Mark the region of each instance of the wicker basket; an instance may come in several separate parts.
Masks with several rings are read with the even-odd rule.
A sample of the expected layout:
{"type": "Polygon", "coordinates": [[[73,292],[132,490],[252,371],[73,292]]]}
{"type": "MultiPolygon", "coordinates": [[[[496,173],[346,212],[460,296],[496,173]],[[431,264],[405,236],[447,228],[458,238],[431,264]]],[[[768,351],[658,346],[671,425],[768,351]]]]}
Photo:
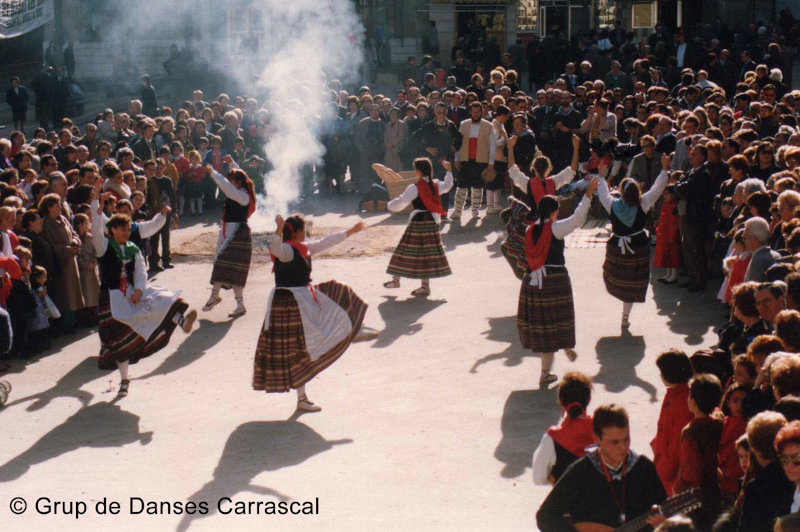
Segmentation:
{"type": "MultiPolygon", "coordinates": [[[[379,163],[374,163],[372,168],[383,182],[387,189],[391,200],[402,194],[410,184],[414,184],[419,179],[414,171],[407,171],[397,172],[379,163]]],[[[407,213],[411,212],[412,208],[410,205],[398,213],[407,213]]]]}

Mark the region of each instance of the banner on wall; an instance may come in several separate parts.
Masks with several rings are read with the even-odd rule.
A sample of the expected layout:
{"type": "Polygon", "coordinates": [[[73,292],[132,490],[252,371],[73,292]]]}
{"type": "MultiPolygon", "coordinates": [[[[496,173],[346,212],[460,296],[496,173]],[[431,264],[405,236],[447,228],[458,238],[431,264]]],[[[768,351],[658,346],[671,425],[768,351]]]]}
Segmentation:
{"type": "Polygon", "coordinates": [[[53,0],[0,0],[0,39],[17,37],[41,26],[52,20],[54,16],[53,0]]]}

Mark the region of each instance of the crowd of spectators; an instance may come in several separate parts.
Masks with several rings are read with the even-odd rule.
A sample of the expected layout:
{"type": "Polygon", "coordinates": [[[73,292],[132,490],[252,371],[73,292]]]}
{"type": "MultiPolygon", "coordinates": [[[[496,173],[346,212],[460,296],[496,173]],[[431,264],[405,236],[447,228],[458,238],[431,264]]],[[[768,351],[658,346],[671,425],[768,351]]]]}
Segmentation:
{"type": "MultiPolygon", "coordinates": [[[[661,27],[639,43],[619,26],[597,32],[574,45],[554,34],[527,46],[523,62],[518,47],[500,56],[500,63],[483,65],[475,55],[457,46],[452,51],[453,66],[439,72],[428,55],[390,96],[363,85],[350,93],[337,80],[328,83],[329,112],[319,123],[326,152],[319,166],[305,169],[304,193],[321,197],[344,192],[368,193],[379,180],[371,165],[378,162],[396,171],[408,170],[416,156],[431,157],[437,179],[445,173],[441,162],[454,162],[464,139],[459,128],[478,104],[482,120],[498,122],[507,133],[507,145],[493,137],[495,177],[508,190],[513,189],[501,161],[513,150],[513,159],[526,174],[536,152],[550,157],[554,173],[571,164],[573,135],[580,135],[580,172],[563,194],[569,194],[602,169],[610,186],[629,176],[646,192],[661,170],[660,154],[672,154],[671,184],[648,222],[654,246],[672,247],[663,283],[677,283],[697,295],[675,297],[717,297],[731,309],[729,321],[719,329],[719,342],[690,356],[671,351],[658,360],[670,397],[683,389],[683,406],[664,408],[654,444],[655,464],[668,493],[703,484],[707,498],[701,521],[709,526],[724,509],[734,512],[726,530],[771,530],[773,519],[798,509],[800,476],[800,327],[800,90],[792,90],[792,45],[797,39],[799,25],[786,10],[775,22],[747,26],[736,32],[708,25],[690,34],[661,27]],[[716,420],[701,431],[683,430],[700,418],[716,420]],[[524,68],[532,94],[524,91],[524,68]]],[[[30,139],[19,129],[0,141],[0,268],[3,272],[0,302],[10,313],[13,331],[12,357],[30,357],[46,347],[51,334],[69,334],[96,321],[97,259],[89,233],[92,201],[97,179],[115,197],[102,205],[106,213],[125,212],[136,221],[146,221],[167,206],[174,207],[173,221],[154,235],[138,235],[152,273],[170,267],[169,232],[183,218],[217,207],[216,191],[205,164],[226,175],[225,155],[231,155],[262,192],[269,165],[264,149],[270,134],[270,114],[256,98],[221,94],[209,103],[200,89],[176,109],[160,105],[150,79],[144,76],[141,95],[122,113],[108,108],[82,129],[63,117],[54,130],[37,128],[30,139]]]]}

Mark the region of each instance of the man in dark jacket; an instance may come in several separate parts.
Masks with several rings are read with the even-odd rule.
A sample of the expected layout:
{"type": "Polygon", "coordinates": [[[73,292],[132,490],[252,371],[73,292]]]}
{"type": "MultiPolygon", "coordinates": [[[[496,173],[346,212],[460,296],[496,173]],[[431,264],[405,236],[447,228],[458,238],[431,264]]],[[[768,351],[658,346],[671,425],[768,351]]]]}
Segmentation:
{"type": "Polygon", "coordinates": [[[13,124],[15,130],[24,131],[24,124],[25,124],[29,98],[26,87],[22,86],[18,77],[15,76],[11,78],[11,85],[6,94],[6,101],[11,108],[13,124]]]}
{"type": "MultiPolygon", "coordinates": [[[[445,103],[441,102],[434,107],[434,119],[422,125],[418,134],[421,138],[423,148],[433,164],[434,179],[443,179],[446,172],[442,165],[442,161],[454,162],[455,146],[461,144],[460,134],[455,123],[447,118],[448,109],[445,103]]],[[[448,210],[450,203],[448,193],[441,196],[443,209],[448,210]]]]}
{"type": "Polygon", "coordinates": [[[36,76],[33,81],[32,88],[35,94],[36,118],[41,128],[48,129],[49,121],[52,110],[52,67],[48,67],[41,70],[36,76]]]}
{"type": "MultiPolygon", "coordinates": [[[[574,531],[574,524],[598,524],[613,529],[650,511],[653,505],[662,503],[666,498],[666,493],[653,464],[648,458],[637,454],[630,449],[630,433],[628,415],[622,407],[614,404],[606,404],[597,408],[594,413],[592,425],[593,436],[598,445],[597,449],[591,450],[567,468],[541,506],[536,515],[538,529],[545,531],[574,531]]],[[[656,513],[647,519],[647,525],[656,526],[665,520],[664,516],[656,513]]]]}
{"type": "Polygon", "coordinates": [[[66,114],[66,106],[70,96],[70,85],[69,81],[63,72],[63,68],[59,67],[56,72],[56,76],[52,81],[52,108],[53,124],[56,129],[60,129],[62,120],[66,114]]]}
{"type": "Polygon", "coordinates": [[[686,201],[686,209],[685,220],[681,227],[683,250],[690,281],[683,287],[688,287],[691,292],[700,292],[705,289],[708,272],[707,250],[710,246],[713,233],[713,202],[716,191],[710,173],[706,164],[707,158],[707,149],[703,146],[699,145],[692,148],[689,157],[690,168],[684,180],[679,183],[676,188],[679,199],[686,201]]]}
{"type": "Polygon", "coordinates": [[[140,92],[140,99],[142,103],[142,113],[150,117],[155,117],[158,113],[158,104],[157,95],[154,87],[151,83],[150,75],[145,74],[141,78],[142,86],[140,92]]]}
{"type": "Polygon", "coordinates": [[[142,125],[142,136],[133,144],[133,154],[142,161],[155,160],[156,156],[155,148],[152,139],[155,132],[155,124],[149,120],[142,125]]]}

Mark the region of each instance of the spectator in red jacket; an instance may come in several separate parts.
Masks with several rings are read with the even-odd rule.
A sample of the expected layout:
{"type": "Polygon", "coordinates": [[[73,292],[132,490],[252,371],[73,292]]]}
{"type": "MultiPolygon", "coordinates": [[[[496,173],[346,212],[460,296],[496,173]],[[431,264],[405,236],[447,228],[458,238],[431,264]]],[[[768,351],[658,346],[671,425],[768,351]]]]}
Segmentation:
{"type": "Polygon", "coordinates": [[[689,391],[688,382],[693,373],[692,367],[688,356],[682,351],[674,349],[663,352],[657,359],[656,363],[661,373],[662,381],[667,388],[662,404],[657,427],[657,433],[651,443],[654,455],[654,462],[657,472],[668,495],[673,494],[673,489],[678,477],[681,431],[694,417],[688,406],[689,391]]]}
{"type": "Polygon", "coordinates": [[[720,483],[720,488],[722,492],[723,503],[728,506],[732,505],[738,495],[739,489],[739,480],[744,473],[739,462],[739,456],[736,443],[741,436],[745,434],[747,421],[744,417],[742,402],[751,386],[736,381],[726,390],[721,403],[721,410],[725,416],[723,422],[722,433],[719,446],[718,461],[722,476],[720,483]]]}
{"type": "Polygon", "coordinates": [[[719,379],[714,375],[707,373],[701,373],[694,376],[689,383],[689,395],[688,406],[694,418],[682,429],[680,441],[680,453],[678,479],[674,486],[675,493],[680,493],[692,488],[700,488],[702,496],[702,506],[692,514],[693,520],[698,530],[710,530],[721,510],[721,499],[718,475],[718,454],[723,424],[723,415],[716,411],[722,397],[722,389],[719,379]]]}

